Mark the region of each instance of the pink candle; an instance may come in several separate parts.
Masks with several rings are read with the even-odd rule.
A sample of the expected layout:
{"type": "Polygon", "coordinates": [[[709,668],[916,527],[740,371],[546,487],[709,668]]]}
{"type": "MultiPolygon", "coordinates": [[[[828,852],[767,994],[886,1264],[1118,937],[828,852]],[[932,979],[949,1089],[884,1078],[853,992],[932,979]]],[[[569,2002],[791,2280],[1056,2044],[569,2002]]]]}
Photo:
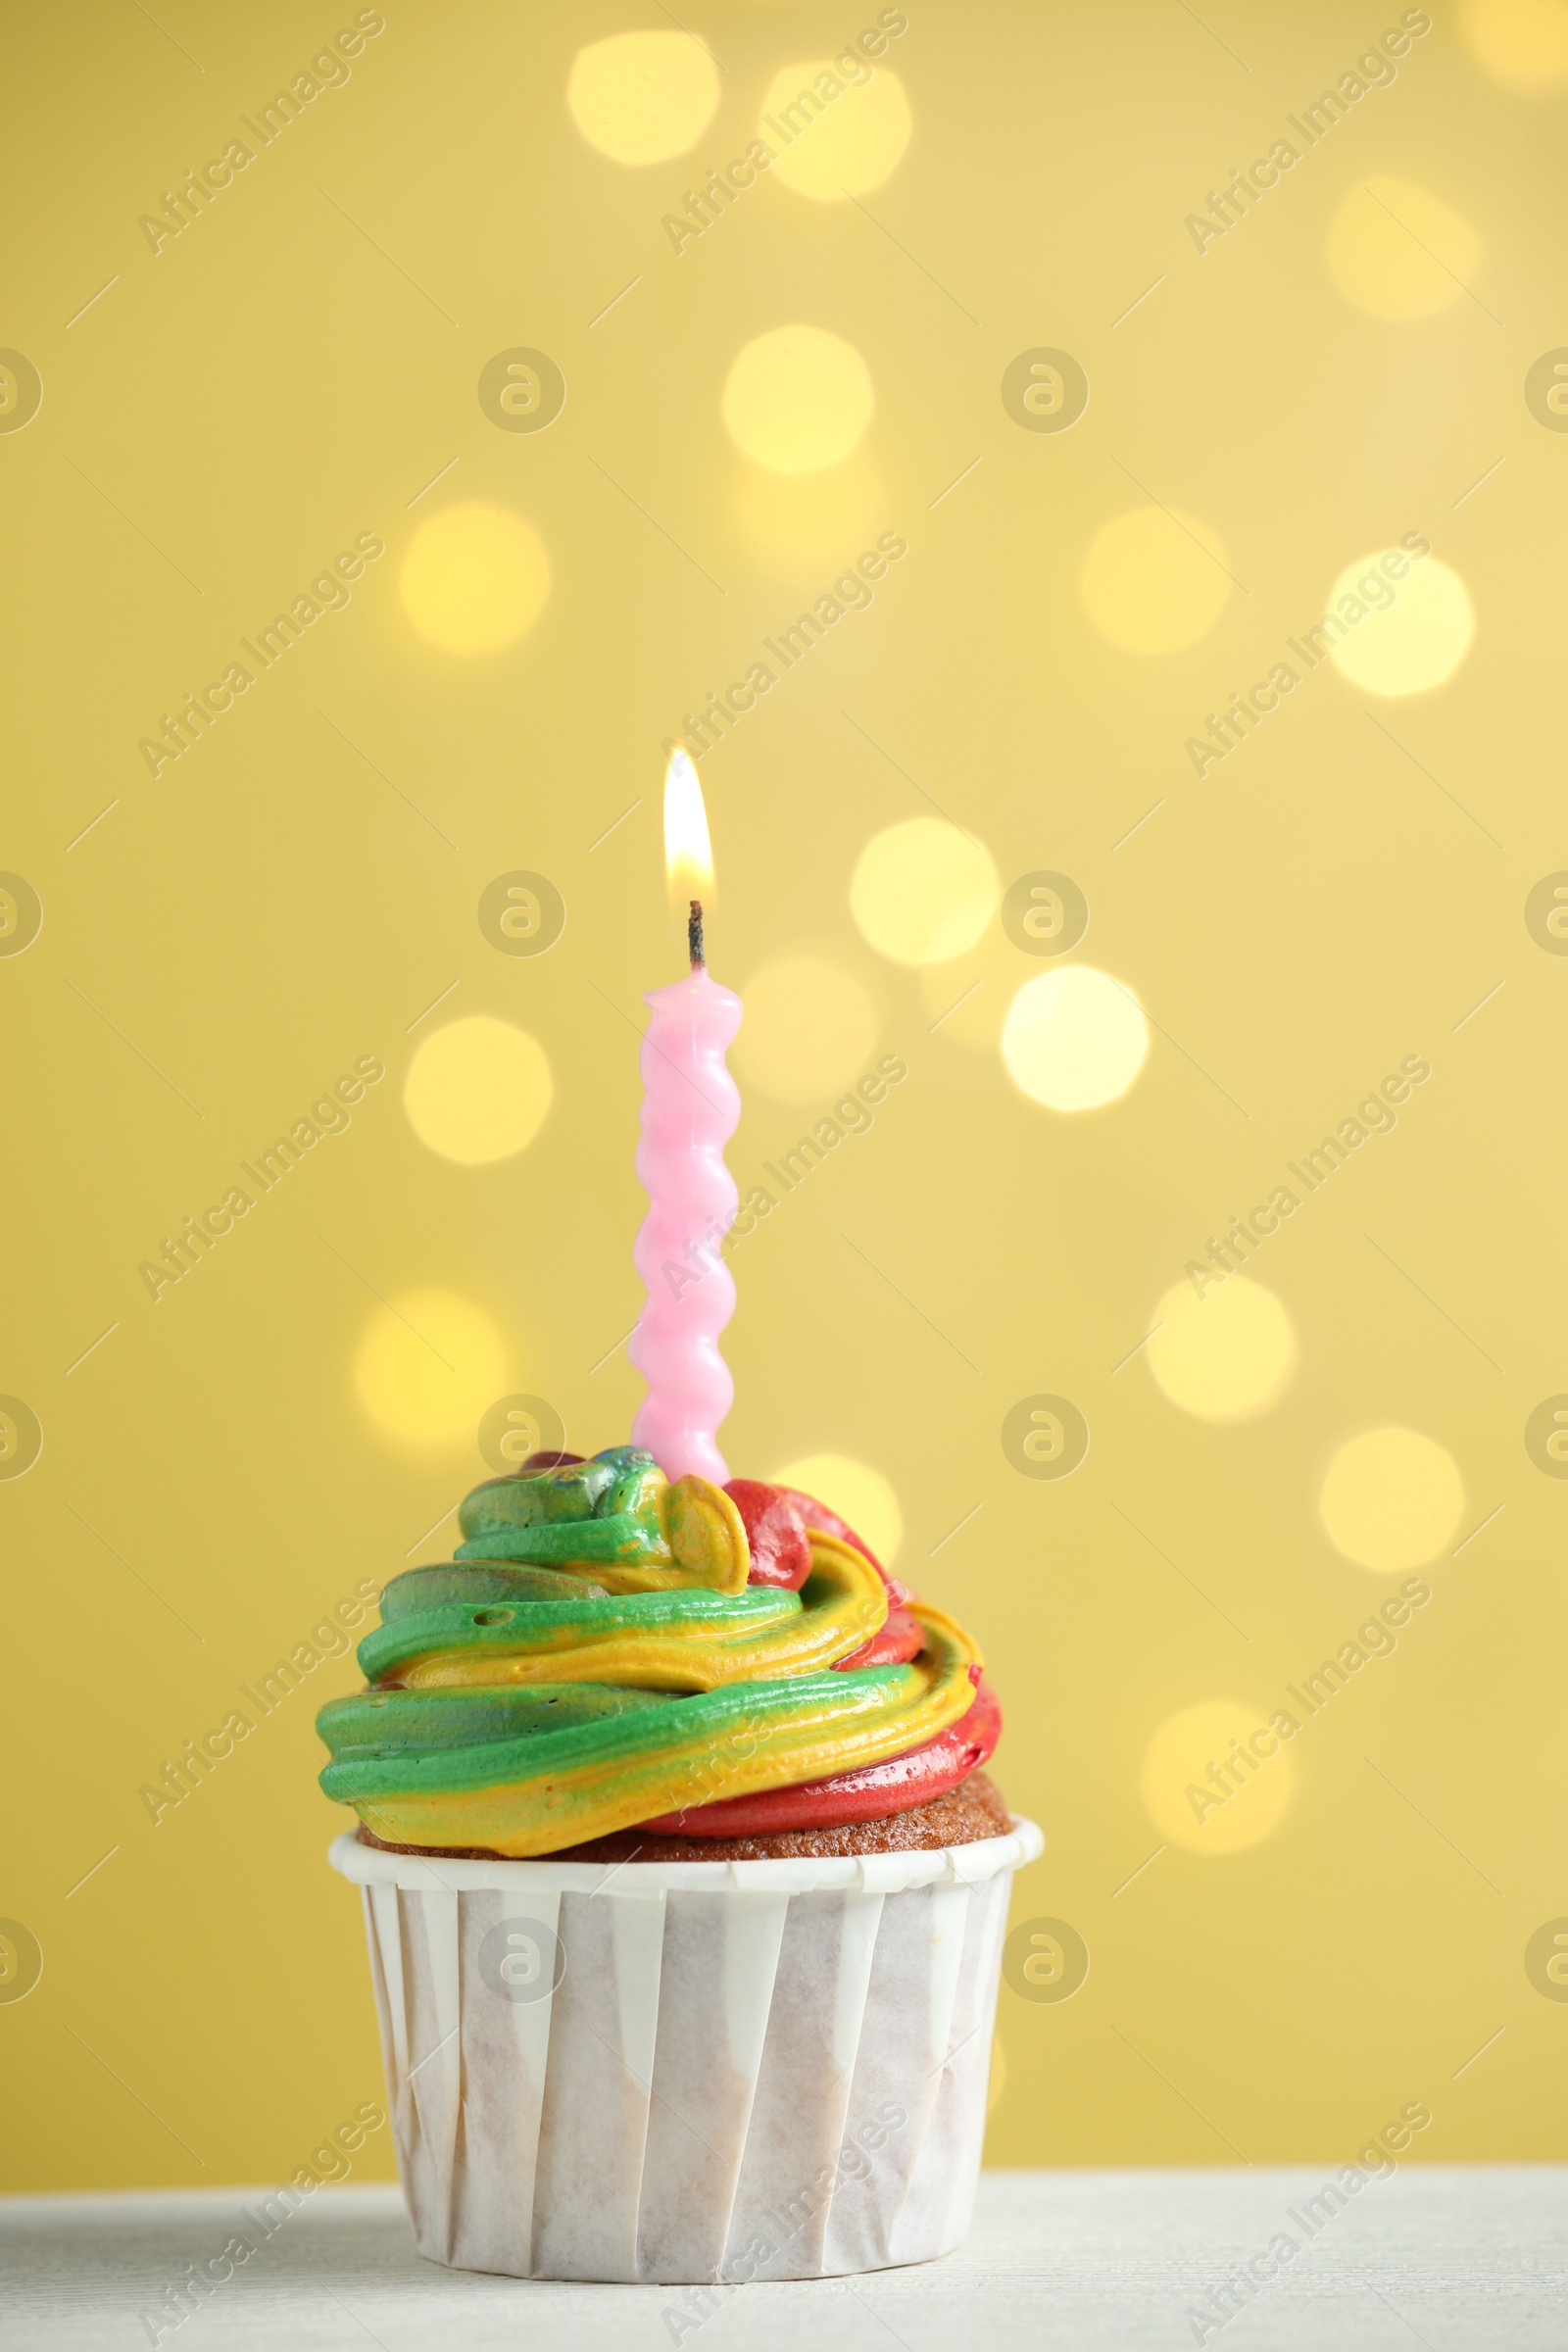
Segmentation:
{"type": "MultiPolygon", "coordinates": [[[[704,960],[702,906],[690,897],[690,977],[646,996],[652,1015],[640,1055],[645,1091],[636,1169],[650,1200],[633,1257],[649,1295],[627,1351],[649,1386],[632,1425],[632,1442],[648,1449],[671,1481],[693,1472],[721,1485],[729,1475],[715,1437],[733,1399],[733,1380],[718,1350],[718,1337],[735,1309],[735,1286],[720,1247],[738,1206],[738,1192],[721,1153],[738,1121],[741,1100],[723,1058],[742,1017],[742,1000],[710,977],[704,960]]],[[[711,864],[700,787],[688,756],[674,753],[665,783],[665,840],[672,894],[694,886],[711,891],[711,864]]]]}

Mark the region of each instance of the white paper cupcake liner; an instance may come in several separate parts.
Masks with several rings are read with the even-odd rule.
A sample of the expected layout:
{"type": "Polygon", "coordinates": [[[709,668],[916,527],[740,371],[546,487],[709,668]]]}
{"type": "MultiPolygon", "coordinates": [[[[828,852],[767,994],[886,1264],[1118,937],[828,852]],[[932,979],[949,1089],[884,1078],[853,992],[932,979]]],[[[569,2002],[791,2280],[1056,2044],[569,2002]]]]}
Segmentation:
{"type": "Polygon", "coordinates": [[[960,2243],[968,2228],[983,2139],[992,2029],[1012,1872],[1044,1849],[1039,1828],[1015,1816],[1010,1835],[950,1848],[788,1860],[605,1865],[555,1861],[465,1861],[386,1852],[339,1836],[329,1859],[363,1893],[400,2170],[419,2252],[442,2264],[525,2278],[691,2284],[852,2274],[934,2258],[960,2243]]]}

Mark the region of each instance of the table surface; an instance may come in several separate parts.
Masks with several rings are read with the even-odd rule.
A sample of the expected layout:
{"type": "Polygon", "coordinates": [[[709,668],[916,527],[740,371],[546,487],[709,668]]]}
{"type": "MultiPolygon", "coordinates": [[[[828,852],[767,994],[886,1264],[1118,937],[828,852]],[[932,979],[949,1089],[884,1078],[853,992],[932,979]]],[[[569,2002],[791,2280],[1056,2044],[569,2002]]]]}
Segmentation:
{"type": "MultiPolygon", "coordinates": [[[[1174,2352],[1200,2339],[1236,2352],[1561,2352],[1568,2339],[1568,2167],[1410,2167],[1369,2185],[1311,2238],[1289,2215],[1335,2176],[1330,2166],[1286,2169],[987,2173],[967,2246],[940,2262],[843,2280],[732,2288],[698,2325],[685,2289],[525,2282],[443,2270],[417,2258],[395,2187],[324,2188],[164,2344],[194,2352],[223,2346],[281,2352],[382,2352],[620,2351],[700,2343],[703,2352],[800,2352],[903,2344],[907,2352],[1174,2352]],[[1302,2249],[1249,2300],[1234,2284],[1238,2270],[1286,2230],[1302,2249]],[[1233,2315],[1224,2325],[1216,2291],[1230,2281],[1233,2315]]],[[[0,2318],[7,2339],[33,2352],[104,2352],[152,2340],[141,2321],[184,2269],[219,2253],[253,2191],[0,2199],[0,2318]]]]}

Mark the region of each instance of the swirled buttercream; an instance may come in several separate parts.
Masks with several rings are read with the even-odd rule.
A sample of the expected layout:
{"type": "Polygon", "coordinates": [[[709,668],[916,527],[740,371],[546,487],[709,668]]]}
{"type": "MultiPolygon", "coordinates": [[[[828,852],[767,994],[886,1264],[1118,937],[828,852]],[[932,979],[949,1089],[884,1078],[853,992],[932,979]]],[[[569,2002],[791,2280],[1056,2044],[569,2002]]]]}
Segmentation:
{"type": "Polygon", "coordinates": [[[397,1576],[381,1594],[381,1622],[358,1646],[368,1689],[325,1705],[317,1724],[332,1757],[319,1778],[326,1794],[354,1806],[372,1838],[394,1844],[536,1856],[636,1825],[711,1837],[846,1823],[902,1811],[952,1787],[992,1751],[1001,1722],[973,1642],[953,1619],[912,1599],[837,1516],[808,1497],[740,1480],[727,1492],[695,1475],[668,1484],[646,1451],[624,1446],[585,1461],[556,1458],[479,1487],[463,1503],[455,1558],[397,1576]]]}

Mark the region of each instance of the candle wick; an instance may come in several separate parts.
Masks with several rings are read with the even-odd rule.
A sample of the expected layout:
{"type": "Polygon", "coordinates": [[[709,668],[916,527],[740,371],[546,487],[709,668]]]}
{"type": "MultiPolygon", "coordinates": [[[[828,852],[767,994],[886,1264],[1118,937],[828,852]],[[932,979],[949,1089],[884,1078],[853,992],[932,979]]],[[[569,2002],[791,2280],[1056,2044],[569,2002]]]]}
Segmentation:
{"type": "Polygon", "coordinates": [[[695,972],[706,968],[704,938],[704,920],[702,903],[694,897],[689,904],[688,941],[691,969],[695,972]]]}

